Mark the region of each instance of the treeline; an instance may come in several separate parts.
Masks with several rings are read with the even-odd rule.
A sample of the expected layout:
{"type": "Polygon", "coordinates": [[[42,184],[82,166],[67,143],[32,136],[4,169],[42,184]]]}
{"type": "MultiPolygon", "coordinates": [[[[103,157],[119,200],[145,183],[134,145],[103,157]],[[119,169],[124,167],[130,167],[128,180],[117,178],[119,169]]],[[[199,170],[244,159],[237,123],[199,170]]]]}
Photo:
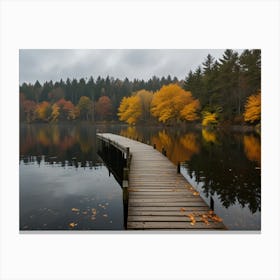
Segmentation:
{"type": "Polygon", "coordinates": [[[23,83],[20,87],[20,105],[21,119],[29,122],[36,121],[46,121],[71,120],[77,119],[94,121],[101,120],[120,120],[132,124],[144,122],[160,122],[168,124],[173,124],[183,122],[200,122],[204,125],[215,125],[219,123],[231,123],[240,124],[244,122],[256,123],[260,122],[261,106],[261,51],[256,49],[250,50],[245,50],[240,54],[228,48],[221,58],[217,60],[209,54],[197,69],[189,72],[184,81],[180,81],[175,77],[171,79],[171,76],[159,78],[154,76],[148,81],[134,79],[133,81],[115,79],[111,77],[104,78],[98,77],[95,81],[93,78],[76,80],[76,79],[57,82],[48,81],[42,85],[37,81],[34,85],[23,83]]]}
{"type": "Polygon", "coordinates": [[[228,49],[224,53],[221,59],[215,61],[214,57],[209,54],[202,64],[194,71],[189,72],[184,82],[184,89],[190,91],[195,98],[199,99],[201,106],[201,112],[210,112],[215,114],[218,116],[220,121],[228,121],[236,123],[240,123],[244,120],[244,116],[247,100],[250,95],[258,95],[261,89],[261,50],[257,49],[249,50],[244,50],[240,55],[235,51],[228,49]]]}
{"type": "Polygon", "coordinates": [[[95,81],[93,77],[86,79],[82,78],[79,80],[75,79],[71,80],[68,78],[65,83],[62,79],[58,82],[48,81],[41,85],[38,80],[33,84],[23,83],[20,87],[20,116],[22,121],[32,122],[37,121],[71,120],[76,119],[97,121],[95,120],[118,120],[117,114],[120,103],[123,97],[129,96],[134,92],[143,89],[148,90],[153,92],[158,90],[164,85],[172,83],[180,83],[176,77],[172,77],[169,75],[166,77],[159,78],[154,76],[147,81],[135,79],[131,81],[127,78],[122,80],[107,76],[105,79],[99,76],[95,81]]]}

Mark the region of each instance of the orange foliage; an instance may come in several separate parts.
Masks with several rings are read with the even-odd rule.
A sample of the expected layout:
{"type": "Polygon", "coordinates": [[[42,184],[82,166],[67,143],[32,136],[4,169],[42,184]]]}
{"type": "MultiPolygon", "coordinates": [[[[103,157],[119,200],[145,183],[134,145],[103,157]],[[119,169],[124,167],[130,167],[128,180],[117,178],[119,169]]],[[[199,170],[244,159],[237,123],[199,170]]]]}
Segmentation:
{"type": "Polygon", "coordinates": [[[133,127],[130,126],[125,129],[123,129],[120,131],[120,135],[128,138],[136,139],[138,138],[139,140],[143,139],[143,134],[139,132],[136,128],[136,127],[133,126],[133,127]]]}
{"type": "Polygon", "coordinates": [[[218,118],[217,113],[213,113],[206,111],[204,112],[203,113],[202,127],[203,126],[216,125],[218,123],[217,118],[218,118]]]}
{"type": "Polygon", "coordinates": [[[61,99],[55,103],[58,107],[59,109],[58,116],[56,117],[61,117],[59,118],[64,119],[71,120],[76,118],[75,109],[75,108],[72,102],[71,101],[67,101],[63,98],[64,99],[61,99]]]}
{"type": "Polygon", "coordinates": [[[36,107],[36,103],[33,101],[24,99],[24,96],[21,95],[23,107],[24,112],[26,115],[27,122],[31,122],[34,119],[35,115],[36,107]]]}
{"type": "Polygon", "coordinates": [[[98,100],[96,104],[96,113],[100,118],[102,120],[106,120],[111,117],[112,113],[112,108],[113,108],[111,99],[107,96],[101,96],[98,100]]]}
{"type": "Polygon", "coordinates": [[[200,107],[200,103],[198,99],[194,100],[185,106],[181,111],[181,115],[185,120],[192,121],[199,119],[197,112],[200,107]]]}
{"type": "Polygon", "coordinates": [[[257,121],[260,121],[261,117],[261,92],[257,93],[259,94],[249,96],[245,105],[244,120],[247,122],[253,123],[257,121]]]}
{"type": "Polygon", "coordinates": [[[44,121],[50,120],[49,119],[51,115],[52,109],[50,103],[46,101],[43,101],[43,102],[37,105],[36,112],[37,118],[44,121]]]}
{"type": "Polygon", "coordinates": [[[180,160],[180,162],[185,161],[190,159],[194,154],[199,153],[200,149],[199,143],[194,133],[188,133],[181,137],[179,140],[172,137],[165,131],[160,131],[157,136],[153,136],[151,139],[151,143],[156,144],[157,150],[161,151],[163,147],[164,147],[167,152],[167,155],[174,164],[177,164],[180,160]]]}
{"type": "Polygon", "coordinates": [[[178,121],[181,119],[183,119],[191,121],[197,119],[196,111],[199,107],[199,101],[193,99],[191,92],[186,91],[176,84],[171,84],[162,87],[159,91],[154,94],[153,99],[151,105],[151,112],[153,116],[157,117],[159,121],[165,123],[170,120],[178,121]]]}
{"type": "Polygon", "coordinates": [[[248,159],[252,161],[256,161],[256,162],[260,163],[261,159],[261,147],[260,140],[256,137],[252,135],[248,136],[249,135],[245,135],[243,139],[244,149],[245,154],[248,159]]]}
{"type": "Polygon", "coordinates": [[[216,144],[217,142],[217,137],[215,133],[206,129],[202,129],[202,136],[205,141],[211,143],[216,144]]]}
{"type": "Polygon", "coordinates": [[[123,121],[128,122],[126,123],[135,125],[141,115],[142,111],[141,110],[141,104],[140,97],[136,95],[137,96],[125,97],[123,98],[120,104],[118,111],[119,111],[118,115],[120,120],[123,121]]]}
{"type": "Polygon", "coordinates": [[[186,150],[187,150],[190,155],[191,155],[199,153],[200,150],[196,135],[193,133],[187,133],[187,134],[180,138],[180,142],[185,149],[186,150]]]}

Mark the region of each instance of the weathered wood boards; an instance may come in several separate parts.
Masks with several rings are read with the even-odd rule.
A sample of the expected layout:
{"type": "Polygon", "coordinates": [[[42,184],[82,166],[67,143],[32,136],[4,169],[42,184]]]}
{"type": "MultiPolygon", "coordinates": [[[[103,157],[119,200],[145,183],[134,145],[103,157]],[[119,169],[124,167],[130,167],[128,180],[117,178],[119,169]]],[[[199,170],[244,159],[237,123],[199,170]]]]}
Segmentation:
{"type": "Polygon", "coordinates": [[[172,163],[163,155],[151,146],[118,135],[107,133],[96,135],[101,139],[105,139],[116,147],[124,151],[128,147],[132,157],[130,164],[128,193],[128,206],[127,229],[132,230],[138,229],[143,230],[223,230],[226,229],[220,218],[215,215],[209,208],[199,194],[187,181],[182,175],[177,173],[177,167],[172,163]]]}

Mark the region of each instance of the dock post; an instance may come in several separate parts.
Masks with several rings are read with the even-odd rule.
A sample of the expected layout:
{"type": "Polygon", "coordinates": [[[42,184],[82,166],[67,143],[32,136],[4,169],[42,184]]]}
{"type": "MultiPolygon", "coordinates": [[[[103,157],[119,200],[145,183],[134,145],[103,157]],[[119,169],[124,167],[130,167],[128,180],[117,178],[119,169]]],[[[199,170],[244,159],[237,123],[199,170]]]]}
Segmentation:
{"type": "Polygon", "coordinates": [[[127,224],[128,208],[128,180],[123,180],[122,184],[123,194],[123,205],[124,221],[124,228],[127,229],[127,224]]]}
{"type": "Polygon", "coordinates": [[[180,174],[180,162],[178,162],[177,165],[177,173],[180,174]]]}
{"type": "Polygon", "coordinates": [[[214,210],[214,201],[211,195],[210,200],[210,208],[213,212],[214,210]]]}
{"type": "Polygon", "coordinates": [[[128,181],[128,178],[129,174],[128,176],[129,170],[129,169],[125,167],[124,169],[123,167],[123,179],[124,181],[128,181]]]}
{"type": "Polygon", "coordinates": [[[129,165],[130,151],[129,147],[126,147],[126,166],[128,169],[129,165]]]}
{"type": "Polygon", "coordinates": [[[154,142],[153,147],[155,150],[156,148],[156,144],[154,142]]]}

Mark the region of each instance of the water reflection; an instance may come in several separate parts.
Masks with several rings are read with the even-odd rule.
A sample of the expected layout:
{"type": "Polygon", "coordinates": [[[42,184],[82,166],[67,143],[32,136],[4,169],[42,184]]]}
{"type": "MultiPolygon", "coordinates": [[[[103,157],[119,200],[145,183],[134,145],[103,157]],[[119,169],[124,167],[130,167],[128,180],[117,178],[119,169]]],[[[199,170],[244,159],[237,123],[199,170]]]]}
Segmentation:
{"type": "Polygon", "coordinates": [[[20,148],[21,159],[22,159],[24,163],[37,162],[39,165],[41,160],[40,155],[45,155],[44,160],[45,162],[50,164],[59,163],[63,166],[88,167],[92,168],[92,167],[101,163],[102,162],[96,153],[96,140],[95,136],[96,132],[94,127],[90,126],[74,126],[42,125],[27,125],[21,127],[20,148]]]}
{"type": "MultiPolygon", "coordinates": [[[[138,138],[150,143],[151,145],[156,144],[157,149],[161,151],[163,147],[167,150],[167,156],[175,165],[178,162],[184,162],[187,169],[187,176],[194,181],[199,188],[203,197],[207,198],[216,196],[218,200],[218,206],[215,201],[215,207],[221,207],[229,211],[233,211],[233,206],[237,206],[246,212],[247,218],[242,226],[246,228],[246,223],[251,219],[249,212],[253,215],[257,213],[258,217],[254,225],[255,229],[260,229],[261,193],[261,178],[260,169],[261,151],[260,138],[257,134],[251,133],[249,134],[217,131],[202,129],[181,129],[179,132],[171,128],[167,129],[149,129],[149,133],[144,133],[140,129],[132,128],[126,130],[122,130],[121,134],[135,139],[138,138]]],[[[226,215],[235,215],[236,213],[229,213],[226,215]]],[[[237,228],[242,225],[236,225],[237,228]]]]}
{"type": "MultiPolygon", "coordinates": [[[[39,166],[47,165],[57,167],[80,169],[98,169],[103,163],[97,152],[96,132],[113,132],[154,146],[161,152],[163,147],[167,152],[167,157],[175,164],[179,162],[185,162],[186,170],[186,176],[196,184],[203,197],[208,198],[212,196],[216,198],[215,205],[219,215],[224,215],[224,221],[230,229],[260,229],[261,195],[261,141],[258,134],[250,133],[216,131],[196,128],[149,127],[145,126],[131,127],[116,125],[105,126],[79,125],[21,125],[21,131],[20,146],[21,162],[28,166],[35,164],[39,166]],[[230,217],[236,221],[242,220],[239,224],[226,221],[226,216],[230,217]],[[219,208],[225,212],[219,214],[219,208]]],[[[98,182],[103,181],[104,169],[101,177],[96,177],[98,182]]],[[[113,161],[117,167],[119,162],[113,161]]]]}
{"type": "MultiPolygon", "coordinates": [[[[20,132],[20,230],[124,230],[122,191],[118,184],[97,154],[96,145],[96,127],[89,125],[47,125],[36,124],[32,125],[21,125],[20,132]]],[[[98,130],[105,130],[107,127],[99,127],[98,130]]]]}
{"type": "Polygon", "coordinates": [[[252,135],[244,135],[243,141],[244,147],[244,151],[247,158],[252,161],[256,161],[259,165],[261,161],[261,150],[260,139],[255,136],[251,134],[252,135]]]}

